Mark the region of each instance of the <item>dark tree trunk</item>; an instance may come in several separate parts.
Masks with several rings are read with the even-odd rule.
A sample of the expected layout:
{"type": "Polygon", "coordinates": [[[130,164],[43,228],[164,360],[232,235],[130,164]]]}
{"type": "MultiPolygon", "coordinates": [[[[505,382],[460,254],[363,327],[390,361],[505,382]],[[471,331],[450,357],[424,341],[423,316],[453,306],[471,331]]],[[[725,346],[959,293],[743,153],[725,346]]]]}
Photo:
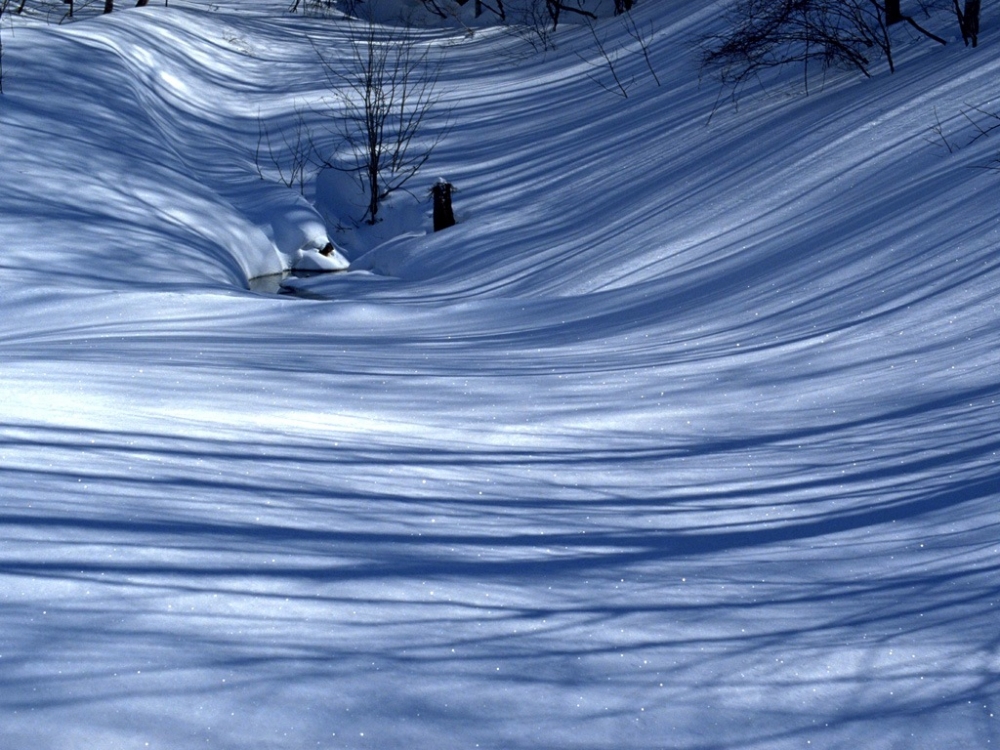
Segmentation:
{"type": "MultiPolygon", "coordinates": [[[[506,20],[505,11],[503,0],[496,0],[496,7],[494,8],[483,0],[475,0],[475,16],[478,17],[482,14],[484,10],[488,10],[498,17],[502,20],[506,20]]],[[[460,5],[469,0],[458,0],[460,5]]]]}
{"type": "Polygon", "coordinates": [[[901,12],[901,0],[886,0],[885,4],[886,24],[890,25],[901,22],[903,20],[903,16],[901,12]]]}
{"type": "Polygon", "coordinates": [[[114,6],[114,0],[105,0],[104,8],[103,13],[106,14],[113,12],[114,6]]]}
{"type": "Polygon", "coordinates": [[[963,37],[968,45],[970,42],[972,47],[977,47],[978,40],[981,0],[966,0],[963,16],[964,20],[963,27],[963,37]]]}
{"type": "Polygon", "coordinates": [[[977,47],[978,40],[981,0],[965,0],[964,7],[964,11],[959,5],[959,0],[953,0],[954,8],[958,21],[965,45],[977,47]]]}

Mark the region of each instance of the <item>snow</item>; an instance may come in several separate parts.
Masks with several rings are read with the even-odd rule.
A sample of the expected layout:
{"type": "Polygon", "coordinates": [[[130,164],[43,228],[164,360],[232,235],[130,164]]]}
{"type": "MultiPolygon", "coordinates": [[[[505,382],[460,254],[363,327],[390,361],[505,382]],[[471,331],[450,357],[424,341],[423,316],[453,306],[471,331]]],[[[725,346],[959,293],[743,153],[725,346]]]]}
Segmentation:
{"type": "MultiPolygon", "coordinates": [[[[325,173],[301,192],[255,158],[263,123],[274,134],[328,124],[330,92],[312,43],[348,61],[350,26],[339,19],[290,17],[279,2],[212,5],[181,1],[58,25],[4,16],[4,92],[0,104],[0,560],[0,748],[397,748],[986,748],[997,744],[1000,694],[997,415],[998,232],[994,136],[977,137],[997,101],[996,9],[985,8],[979,49],[963,47],[947,12],[926,22],[953,42],[944,48],[900,29],[894,76],[877,66],[871,81],[833,71],[800,95],[801,70],[747,93],[735,106],[698,72],[693,40],[715,12],[699,3],[639,4],[659,87],[638,54],[622,54],[619,71],[633,83],[626,100],[598,86],[590,31],[568,22],[544,53],[499,30],[442,25],[418,33],[446,56],[427,138],[446,133],[409,192],[395,193],[376,227],[352,224],[359,202],[342,176],[325,173]],[[320,300],[251,293],[248,280],[318,260],[327,240],[341,251],[328,262],[351,270],[290,282],[320,300]],[[432,234],[427,189],[440,174],[455,185],[456,227],[432,234]]],[[[634,42],[608,17],[599,30],[624,48],[634,42]]]]}

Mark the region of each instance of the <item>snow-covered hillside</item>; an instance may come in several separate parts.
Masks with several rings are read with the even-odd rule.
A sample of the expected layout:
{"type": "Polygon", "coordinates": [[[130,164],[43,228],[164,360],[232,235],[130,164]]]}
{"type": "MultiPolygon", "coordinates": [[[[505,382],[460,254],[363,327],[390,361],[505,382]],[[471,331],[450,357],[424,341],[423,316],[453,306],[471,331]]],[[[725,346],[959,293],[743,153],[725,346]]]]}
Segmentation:
{"type": "Polygon", "coordinates": [[[948,13],[923,21],[952,42],[946,48],[897,29],[896,74],[817,76],[802,97],[799,71],[730,103],[698,68],[696,40],[717,9],[698,2],[642,3],[633,11],[660,85],[617,18],[595,26],[630,89],[618,97],[588,28],[567,22],[544,53],[501,29],[440,26],[418,34],[443,65],[426,137],[444,136],[410,191],[393,195],[377,228],[354,228],[335,189],[287,189],[260,156],[261,133],[293,133],[301,120],[321,133],[336,99],[321,63],[350,65],[352,28],[344,19],[295,17],[271,0],[215,6],[187,0],[58,25],[4,16],[4,92],[0,100],[0,748],[532,748],[988,748],[1000,742],[1000,527],[997,202],[1000,131],[982,136],[1000,116],[996,8],[985,8],[979,49],[964,48],[948,13]],[[296,282],[319,300],[253,293],[247,280],[280,270],[330,238],[353,263],[351,272],[296,282]],[[431,234],[427,190],[439,175],[456,185],[457,227],[431,234]]]}

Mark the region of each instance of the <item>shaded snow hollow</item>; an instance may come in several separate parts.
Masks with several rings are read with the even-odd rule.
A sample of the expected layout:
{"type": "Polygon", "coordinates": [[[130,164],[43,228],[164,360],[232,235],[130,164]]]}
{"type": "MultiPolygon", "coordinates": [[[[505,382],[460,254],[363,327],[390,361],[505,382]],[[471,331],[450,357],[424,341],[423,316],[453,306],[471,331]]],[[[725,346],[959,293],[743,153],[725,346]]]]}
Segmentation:
{"type": "Polygon", "coordinates": [[[502,29],[422,29],[419,41],[445,60],[427,139],[445,136],[410,194],[396,194],[375,229],[354,228],[347,188],[307,184],[305,200],[254,161],[261,131],[293,134],[301,115],[321,133],[332,97],[314,48],[347,66],[353,31],[345,20],[292,17],[271,0],[219,6],[180,1],[57,26],[21,18],[4,31],[4,91],[0,108],[0,528],[0,748],[82,748],[644,748],[789,750],[793,748],[987,748],[997,744],[1000,701],[997,295],[1000,277],[995,136],[976,137],[999,109],[996,8],[985,7],[980,48],[965,49],[948,12],[921,21],[952,42],[944,48],[897,28],[896,75],[876,66],[871,81],[832,71],[800,95],[801,70],[779,75],[732,106],[698,70],[693,40],[718,14],[714,3],[640,3],[634,12],[661,86],[616,18],[595,27],[631,89],[616,98],[589,29],[567,22],[544,55],[502,29]],[[332,302],[261,296],[244,290],[248,277],[276,272],[333,239],[353,270],[297,283],[332,302]],[[431,234],[426,191],[439,174],[456,184],[457,227],[431,234]]]}

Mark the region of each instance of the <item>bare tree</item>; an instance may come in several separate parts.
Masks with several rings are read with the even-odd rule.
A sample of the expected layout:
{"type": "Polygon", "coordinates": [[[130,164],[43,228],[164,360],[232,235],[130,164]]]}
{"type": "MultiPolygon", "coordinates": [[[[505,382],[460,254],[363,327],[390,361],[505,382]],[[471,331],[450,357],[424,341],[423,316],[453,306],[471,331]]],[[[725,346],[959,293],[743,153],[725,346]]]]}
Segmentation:
{"type": "Polygon", "coordinates": [[[357,172],[369,199],[365,219],[370,224],[376,223],[381,203],[391,194],[402,189],[429,159],[442,134],[429,138],[422,137],[429,116],[437,100],[435,91],[439,67],[431,61],[429,47],[419,45],[412,31],[380,26],[371,20],[358,22],[351,46],[352,57],[345,70],[317,48],[332,91],[340,105],[341,116],[336,127],[347,144],[353,164],[346,166],[340,162],[325,162],[327,166],[357,172]]]}
{"type": "Polygon", "coordinates": [[[927,31],[911,17],[902,14],[898,0],[889,0],[884,4],[878,0],[735,0],[726,10],[727,30],[707,39],[703,59],[705,65],[716,70],[724,82],[737,86],[756,77],[766,69],[797,63],[802,65],[806,78],[811,63],[818,63],[824,68],[839,66],[854,69],[869,77],[871,64],[880,55],[885,58],[891,72],[895,69],[889,27],[903,21],[935,41],[945,45],[945,40],[927,31]]]}
{"type": "Polygon", "coordinates": [[[737,0],[726,11],[727,31],[709,39],[703,58],[705,65],[716,69],[724,82],[738,85],[757,76],[765,69],[796,63],[808,68],[810,62],[818,62],[824,67],[838,65],[856,69],[868,77],[872,50],[884,51],[891,62],[891,47],[888,40],[885,17],[877,5],[866,0],[737,0]]]}

